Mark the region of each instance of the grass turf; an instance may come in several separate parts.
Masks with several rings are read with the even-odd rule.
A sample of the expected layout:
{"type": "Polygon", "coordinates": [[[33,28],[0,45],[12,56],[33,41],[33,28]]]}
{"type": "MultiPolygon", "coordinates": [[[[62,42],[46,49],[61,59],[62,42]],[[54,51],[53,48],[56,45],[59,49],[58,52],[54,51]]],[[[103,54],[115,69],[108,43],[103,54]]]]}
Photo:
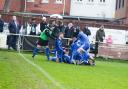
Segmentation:
{"type": "MultiPolygon", "coordinates": [[[[128,62],[112,61],[113,62],[109,61],[97,60],[96,62],[96,66],[79,66],[66,64],[62,63],[58,63],[52,62],[46,60],[45,56],[39,55],[37,56],[35,60],[34,61],[31,57],[31,54],[24,53],[23,55],[27,58],[32,62],[36,64],[47,71],[52,77],[67,89],[127,89],[128,87],[128,62]]],[[[28,63],[16,52],[9,52],[1,50],[0,53],[0,89],[60,89],[60,88],[56,86],[49,80],[39,71],[34,67],[28,63]]]]}

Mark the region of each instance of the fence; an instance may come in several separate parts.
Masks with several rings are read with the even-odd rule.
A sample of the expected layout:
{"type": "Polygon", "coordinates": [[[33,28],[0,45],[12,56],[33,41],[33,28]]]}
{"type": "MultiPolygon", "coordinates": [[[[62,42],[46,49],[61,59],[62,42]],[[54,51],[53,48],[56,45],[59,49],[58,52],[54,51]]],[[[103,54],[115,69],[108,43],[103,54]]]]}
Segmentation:
{"type": "MultiPolygon", "coordinates": [[[[128,60],[128,45],[124,45],[114,44],[110,45],[103,43],[99,45],[99,53],[98,55],[102,57],[109,58],[119,59],[128,60]]],[[[11,35],[15,35],[19,36],[19,37],[18,41],[17,46],[19,50],[28,51],[32,51],[36,45],[36,41],[37,41],[39,36],[24,35],[18,34],[12,34],[11,35]]],[[[7,48],[6,42],[7,38],[7,35],[10,35],[10,34],[8,34],[0,33],[0,48],[8,49],[7,48]]],[[[49,44],[51,48],[54,48],[54,40],[50,40],[50,43],[49,44]]],[[[66,38],[64,40],[64,46],[69,43],[66,43],[69,41],[66,41],[70,39],[66,38]]]]}

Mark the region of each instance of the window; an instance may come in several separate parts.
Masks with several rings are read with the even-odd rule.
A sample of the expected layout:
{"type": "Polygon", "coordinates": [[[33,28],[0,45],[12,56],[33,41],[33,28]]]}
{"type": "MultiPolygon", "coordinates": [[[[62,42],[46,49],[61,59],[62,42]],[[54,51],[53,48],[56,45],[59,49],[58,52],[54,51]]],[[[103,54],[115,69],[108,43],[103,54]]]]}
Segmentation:
{"type": "Polygon", "coordinates": [[[81,0],[76,0],[79,1],[83,1],[81,0]]]}
{"type": "Polygon", "coordinates": [[[124,7],[124,2],[125,4],[124,0],[116,0],[116,10],[117,10],[124,7]]]}
{"type": "Polygon", "coordinates": [[[122,0],[122,7],[124,7],[124,0],[122,0]]]}
{"type": "Polygon", "coordinates": [[[95,0],[89,0],[89,2],[93,2],[95,0]]]}
{"type": "Polygon", "coordinates": [[[119,0],[119,10],[121,7],[121,0],[119,0]]]}
{"type": "Polygon", "coordinates": [[[64,0],[56,0],[57,5],[58,4],[62,4],[62,1],[64,0]]]}
{"type": "Polygon", "coordinates": [[[49,3],[49,0],[42,0],[41,3],[49,3]]]}
{"type": "Polygon", "coordinates": [[[35,0],[27,0],[27,2],[35,2],[35,0]]]}
{"type": "Polygon", "coordinates": [[[116,11],[118,8],[118,4],[119,0],[116,0],[116,11]]]}
{"type": "Polygon", "coordinates": [[[105,0],[100,0],[100,2],[104,2],[105,4],[105,0]]]}

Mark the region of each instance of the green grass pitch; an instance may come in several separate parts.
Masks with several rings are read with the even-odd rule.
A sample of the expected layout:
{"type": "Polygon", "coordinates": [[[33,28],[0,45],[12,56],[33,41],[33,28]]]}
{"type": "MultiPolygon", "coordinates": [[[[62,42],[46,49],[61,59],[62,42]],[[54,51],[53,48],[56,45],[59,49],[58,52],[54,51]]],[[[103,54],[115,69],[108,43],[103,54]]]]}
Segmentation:
{"type": "MultiPolygon", "coordinates": [[[[128,62],[126,61],[105,61],[97,59],[96,62],[96,66],[79,66],[66,64],[62,63],[58,63],[47,61],[45,56],[41,55],[38,55],[34,61],[31,57],[31,54],[27,53],[22,54],[31,62],[43,69],[56,81],[63,86],[64,86],[64,89],[128,89],[128,62]]],[[[3,50],[1,50],[0,53],[0,89],[61,89],[61,87],[57,86],[42,73],[35,67],[29,63],[24,60],[18,53],[19,52],[10,52],[3,50]]]]}

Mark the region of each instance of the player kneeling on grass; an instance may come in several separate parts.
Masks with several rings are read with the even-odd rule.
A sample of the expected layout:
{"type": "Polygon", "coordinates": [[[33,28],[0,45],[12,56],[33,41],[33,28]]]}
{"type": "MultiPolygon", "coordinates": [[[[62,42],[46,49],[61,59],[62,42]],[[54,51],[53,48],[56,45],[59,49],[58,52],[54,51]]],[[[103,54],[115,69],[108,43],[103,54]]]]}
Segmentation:
{"type": "Polygon", "coordinates": [[[78,48],[76,52],[75,51],[73,55],[74,63],[75,64],[86,64],[95,65],[95,63],[93,57],[91,55],[90,56],[88,51],[90,47],[90,43],[88,38],[86,34],[85,35],[81,29],[78,35],[77,40],[75,43],[77,43],[78,47],[75,48],[78,48]]]}
{"type": "Polygon", "coordinates": [[[48,26],[47,28],[42,31],[44,32],[41,32],[41,34],[37,43],[37,45],[34,49],[32,58],[33,56],[33,58],[37,55],[38,51],[42,48],[40,47],[46,47],[46,53],[49,49],[48,45],[49,37],[53,39],[55,39],[54,35],[53,35],[52,31],[48,26]]]}
{"type": "Polygon", "coordinates": [[[62,32],[60,32],[57,39],[56,38],[55,45],[55,53],[54,51],[55,55],[54,57],[50,57],[50,50],[48,50],[46,51],[46,55],[48,59],[49,60],[56,61],[57,62],[61,62],[70,63],[70,59],[69,52],[67,49],[66,51],[64,47],[63,49],[62,42],[62,40],[64,36],[62,32]]]}
{"type": "MultiPolygon", "coordinates": [[[[56,51],[54,52],[54,56],[50,56],[51,51],[50,50],[50,49],[46,51],[46,53],[47,59],[55,62],[60,62],[59,57],[58,59],[58,55],[56,51]]],[[[71,64],[72,63],[70,59],[69,52],[66,48],[66,51],[65,52],[62,56],[62,60],[61,58],[62,61],[60,61],[66,63],[71,64]]]]}
{"type": "Polygon", "coordinates": [[[63,56],[66,51],[64,49],[62,45],[62,39],[64,38],[64,34],[61,32],[60,32],[57,39],[56,38],[55,47],[57,58],[56,62],[63,62],[63,56]]]}

